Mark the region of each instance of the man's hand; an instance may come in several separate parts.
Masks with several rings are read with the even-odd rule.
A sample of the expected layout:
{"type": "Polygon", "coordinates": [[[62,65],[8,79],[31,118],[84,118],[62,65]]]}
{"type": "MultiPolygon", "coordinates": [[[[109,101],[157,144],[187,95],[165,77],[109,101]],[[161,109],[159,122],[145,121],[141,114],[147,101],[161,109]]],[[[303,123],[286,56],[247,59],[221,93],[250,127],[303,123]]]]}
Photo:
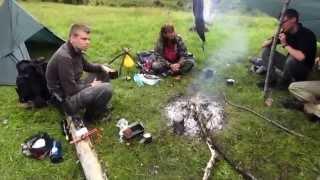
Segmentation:
{"type": "Polygon", "coordinates": [[[103,65],[101,65],[102,69],[106,72],[108,73],[111,72],[115,72],[117,71],[107,66],[103,65]]]}
{"type": "Polygon", "coordinates": [[[118,71],[107,66],[103,65],[101,65],[101,66],[103,70],[103,71],[107,73],[111,79],[116,79],[118,76],[118,71]]]}
{"type": "Polygon", "coordinates": [[[93,87],[97,85],[102,83],[102,81],[95,80],[97,79],[95,78],[91,84],[92,88],[93,87]]]}
{"type": "Polygon", "coordinates": [[[271,39],[273,38],[269,39],[263,42],[262,47],[263,48],[267,48],[265,47],[271,46],[273,40],[271,39]]]}
{"type": "Polygon", "coordinates": [[[171,63],[170,68],[173,72],[178,72],[180,69],[181,65],[178,63],[174,63],[176,64],[172,64],[171,63]]]}
{"type": "Polygon", "coordinates": [[[315,64],[320,65],[320,56],[315,59],[315,64]]]}
{"type": "Polygon", "coordinates": [[[279,36],[280,43],[284,46],[288,45],[287,44],[286,35],[285,33],[280,33],[279,36]]]}

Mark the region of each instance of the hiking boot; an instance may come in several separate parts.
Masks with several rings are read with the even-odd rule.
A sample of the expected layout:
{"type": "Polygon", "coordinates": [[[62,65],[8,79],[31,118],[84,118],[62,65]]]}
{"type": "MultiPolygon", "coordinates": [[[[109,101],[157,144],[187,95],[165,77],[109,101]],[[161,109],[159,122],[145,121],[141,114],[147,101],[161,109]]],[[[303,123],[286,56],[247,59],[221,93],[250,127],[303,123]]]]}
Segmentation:
{"type": "Polygon", "coordinates": [[[301,102],[295,99],[291,98],[289,99],[285,99],[280,102],[284,108],[288,109],[292,109],[296,110],[303,111],[304,107],[304,104],[301,102]]]}
{"type": "Polygon", "coordinates": [[[74,116],[73,115],[72,120],[76,129],[80,129],[84,127],[85,127],[85,126],[81,118],[79,117],[81,116],[74,116]]]}
{"type": "Polygon", "coordinates": [[[32,101],[28,101],[25,103],[19,103],[18,106],[26,109],[29,109],[34,107],[34,103],[32,101]]]}

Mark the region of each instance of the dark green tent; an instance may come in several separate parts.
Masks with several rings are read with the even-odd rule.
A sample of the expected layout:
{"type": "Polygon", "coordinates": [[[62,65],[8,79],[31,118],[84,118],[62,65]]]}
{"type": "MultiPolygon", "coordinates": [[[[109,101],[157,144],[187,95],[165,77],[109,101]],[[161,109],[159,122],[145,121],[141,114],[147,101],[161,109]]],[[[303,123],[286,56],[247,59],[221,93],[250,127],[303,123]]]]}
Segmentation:
{"type": "MultiPolygon", "coordinates": [[[[320,0],[292,0],[290,4],[289,3],[289,8],[293,8],[295,9],[300,13],[301,21],[304,25],[305,26],[312,30],[317,36],[318,40],[320,39],[320,0]]],[[[248,7],[254,9],[258,9],[270,15],[275,17],[279,17],[283,4],[282,0],[240,0],[248,7]]]]}
{"type": "Polygon", "coordinates": [[[29,60],[36,57],[41,56],[48,58],[54,50],[55,51],[64,41],[55,35],[49,30],[45,27],[39,23],[29,14],[25,11],[13,0],[5,0],[0,8],[0,23],[1,21],[0,30],[0,84],[14,85],[17,74],[16,67],[16,63],[22,60],[29,60]]]}

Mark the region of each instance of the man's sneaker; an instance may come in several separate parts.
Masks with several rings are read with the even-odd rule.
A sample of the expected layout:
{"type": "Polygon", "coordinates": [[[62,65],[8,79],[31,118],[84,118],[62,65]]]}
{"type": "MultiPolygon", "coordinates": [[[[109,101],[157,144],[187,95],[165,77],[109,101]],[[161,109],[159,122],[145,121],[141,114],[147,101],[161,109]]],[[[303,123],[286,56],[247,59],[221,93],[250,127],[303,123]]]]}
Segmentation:
{"type": "Polygon", "coordinates": [[[255,58],[250,59],[250,61],[253,65],[258,66],[262,66],[263,64],[263,62],[261,58],[257,57],[255,58]]]}
{"type": "Polygon", "coordinates": [[[255,72],[258,74],[262,75],[266,73],[267,71],[267,69],[263,66],[259,66],[255,72]]]}
{"type": "Polygon", "coordinates": [[[251,65],[249,69],[251,73],[255,73],[257,68],[256,67],[255,65],[251,65]]]}
{"type": "Polygon", "coordinates": [[[291,98],[289,99],[285,99],[280,102],[284,108],[289,109],[293,109],[301,111],[303,111],[304,107],[304,104],[301,102],[295,99],[291,98]]]}

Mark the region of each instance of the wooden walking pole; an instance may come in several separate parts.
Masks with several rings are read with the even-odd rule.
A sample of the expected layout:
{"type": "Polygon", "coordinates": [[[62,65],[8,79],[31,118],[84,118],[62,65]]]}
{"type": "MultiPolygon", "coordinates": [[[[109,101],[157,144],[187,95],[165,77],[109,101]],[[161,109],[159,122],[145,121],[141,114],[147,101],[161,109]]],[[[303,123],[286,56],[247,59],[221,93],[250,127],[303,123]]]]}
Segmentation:
{"type": "Polygon", "coordinates": [[[271,73],[272,65],[273,67],[274,57],[275,51],[278,39],[279,33],[280,35],[281,26],[283,22],[284,16],[285,11],[287,10],[289,5],[291,1],[292,0],[283,0],[283,5],[281,13],[280,22],[278,26],[277,30],[273,38],[273,40],[270,54],[269,58],[268,65],[267,73],[264,86],[264,97],[265,99],[269,98],[269,85],[271,73]]]}
{"type": "MultiPolygon", "coordinates": [[[[83,171],[87,180],[107,180],[107,177],[99,161],[96,153],[91,142],[90,138],[87,138],[82,140],[75,143],[74,144],[76,149],[77,155],[83,169],[83,171]]],[[[69,126],[70,130],[69,130],[71,135],[74,140],[78,139],[77,130],[74,124],[71,116],[67,116],[67,122],[69,126]]]]}

